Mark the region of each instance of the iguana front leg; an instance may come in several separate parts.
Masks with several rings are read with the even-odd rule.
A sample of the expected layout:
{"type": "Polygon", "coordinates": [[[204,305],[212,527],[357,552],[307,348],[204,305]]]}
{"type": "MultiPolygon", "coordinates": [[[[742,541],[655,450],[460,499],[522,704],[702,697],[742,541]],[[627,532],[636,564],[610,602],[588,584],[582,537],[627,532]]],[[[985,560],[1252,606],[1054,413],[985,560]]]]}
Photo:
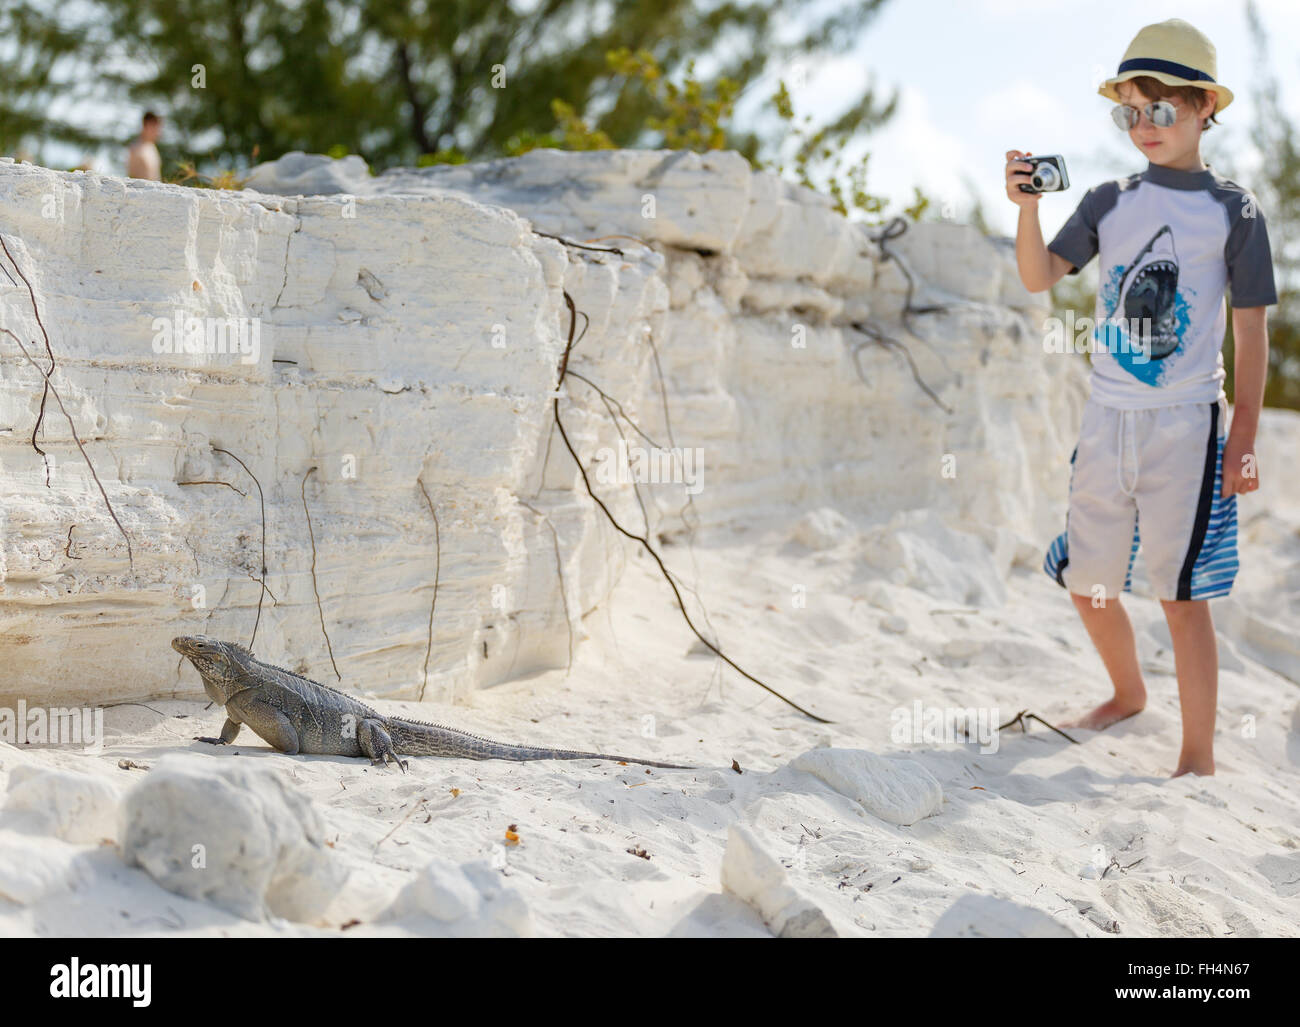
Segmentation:
{"type": "Polygon", "coordinates": [[[391,738],[385,729],[382,721],[372,718],[361,720],[357,730],[357,741],[364,754],[370,758],[373,765],[386,765],[390,759],[399,766],[404,774],[408,768],[408,761],[399,759],[395,751],[391,738]]]}
{"type": "Polygon", "coordinates": [[[236,707],[239,718],[259,736],[279,752],[290,755],[296,755],[301,751],[299,731],[282,710],[254,697],[251,692],[238,694],[229,702],[227,708],[236,707]]]}
{"type": "Polygon", "coordinates": [[[195,740],[210,744],[220,745],[233,743],[241,729],[241,723],[228,716],[224,724],[220,737],[195,736],[195,740]]]}

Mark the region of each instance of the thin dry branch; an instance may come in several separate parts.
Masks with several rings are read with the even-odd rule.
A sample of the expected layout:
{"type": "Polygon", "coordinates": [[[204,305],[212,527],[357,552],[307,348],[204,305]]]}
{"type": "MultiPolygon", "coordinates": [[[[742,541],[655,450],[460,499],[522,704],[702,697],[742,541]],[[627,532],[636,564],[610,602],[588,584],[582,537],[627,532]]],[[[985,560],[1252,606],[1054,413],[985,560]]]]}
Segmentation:
{"type": "Polygon", "coordinates": [[[583,244],[555,234],[544,232],[534,228],[533,233],[539,236],[559,241],[565,245],[580,249],[599,252],[607,252],[616,254],[622,257],[623,251],[619,249],[611,247],[600,247],[583,244]]]}
{"type": "Polygon", "coordinates": [[[421,479],[417,477],[417,483],[426,501],[435,525],[436,560],[434,589],[429,618],[427,647],[424,665],[424,678],[419,698],[419,702],[423,700],[428,681],[428,665],[431,654],[433,622],[440,576],[440,528],[435,509],[427,490],[421,479]]]}
{"type": "MultiPolygon", "coordinates": [[[[553,411],[556,425],[566,448],[575,462],[587,492],[617,531],[640,544],[652,557],[672,590],[687,626],[707,648],[744,677],[811,719],[821,723],[832,722],[805,709],[741,667],[702,634],[691,619],[677,584],[659,555],[646,537],[637,535],[621,525],[606,505],[593,490],[585,468],[569,438],[562,421],[558,393],[553,400],[553,411]]],[[[560,365],[557,390],[568,372],[568,358],[573,345],[576,326],[576,305],[566,290],[563,295],[571,315],[567,344],[560,365]]]]}
{"type": "MultiPolygon", "coordinates": [[[[679,510],[677,515],[687,529],[687,550],[690,557],[695,576],[695,581],[699,581],[700,573],[695,551],[696,531],[701,520],[692,493],[686,491],[686,501],[679,510]],[[687,510],[691,516],[687,517],[687,510]]],[[[652,334],[646,333],[645,340],[651,351],[659,389],[665,427],[671,447],[676,448],[675,436],[672,429],[666,384],[659,353],[652,334]]],[[[690,589],[698,602],[704,622],[715,638],[718,634],[696,589],[690,589]]]]}
{"type": "Polygon", "coordinates": [[[999,732],[1013,725],[1019,725],[1023,733],[1027,733],[1026,721],[1031,719],[1037,721],[1074,744],[1080,744],[1070,735],[1049,723],[1038,715],[1027,710],[1021,710],[1011,720],[999,726],[999,732]]]}
{"type": "MultiPolygon", "coordinates": [[[[102,483],[85,448],[76,431],[74,422],[68,413],[58,392],[50,380],[50,373],[43,370],[14,333],[4,328],[0,328],[0,332],[7,334],[14,340],[25,357],[44,378],[47,392],[54,396],[59,407],[68,423],[70,431],[104,500],[109,513],[126,542],[128,553],[129,566],[134,573],[133,550],[130,539],[112,506],[102,483]]],[[[48,483],[48,464],[47,466],[47,485],[48,483]]]]}
{"type": "Polygon", "coordinates": [[[639,237],[631,235],[615,233],[597,237],[589,238],[583,241],[588,244],[601,242],[612,239],[624,239],[635,242],[652,251],[654,246],[639,237]]]}
{"type": "Polygon", "coordinates": [[[872,240],[880,247],[882,263],[891,260],[897,265],[907,284],[904,302],[900,318],[906,330],[920,340],[926,342],[923,336],[912,328],[908,317],[913,314],[939,313],[950,309],[953,305],[941,303],[924,306],[914,306],[912,300],[915,289],[915,282],[909,269],[888,244],[891,239],[898,238],[908,230],[908,221],[903,216],[896,216],[878,232],[871,235],[872,240]]]}
{"type": "Polygon", "coordinates": [[[274,606],[278,606],[278,599],[262,579],[259,578],[246,571],[245,572],[249,579],[265,587],[266,593],[271,596],[274,606]]]}
{"type": "Polygon", "coordinates": [[[585,383],[598,393],[609,409],[611,405],[617,409],[619,415],[639,435],[654,448],[661,449],[667,448],[660,445],[644,431],[625,411],[621,403],[615,398],[609,395],[594,382],[577,371],[570,369],[568,375],[585,383]]]}
{"type": "MultiPolygon", "coordinates": [[[[34,316],[42,334],[50,361],[49,371],[44,372],[45,382],[38,416],[33,426],[31,441],[32,447],[45,459],[45,451],[40,448],[36,441],[37,436],[43,425],[47,399],[52,387],[49,379],[55,369],[55,360],[49,338],[39,311],[33,287],[13,257],[0,234],[0,245],[27,289],[31,300],[34,316]]],[[[50,487],[49,461],[45,461],[46,475],[46,486],[50,487]]]]}
{"type": "Polygon", "coordinates": [[[218,480],[191,480],[176,482],[178,486],[185,486],[207,484],[212,484],[223,485],[238,493],[242,497],[247,497],[247,493],[239,489],[229,482],[218,480]]]}
{"type": "Polygon", "coordinates": [[[331,663],[337,678],[341,683],[341,677],[334,659],[331,642],[326,629],[323,614],[323,609],[317,585],[316,568],[317,554],[312,523],[305,495],[306,479],[318,469],[314,465],[305,473],[301,483],[301,494],[309,532],[309,538],[312,552],[311,575],[322,631],[326,641],[331,663]]]}
{"type": "Polygon", "coordinates": [[[253,648],[257,629],[260,624],[263,598],[270,591],[265,582],[267,574],[266,551],[266,524],[264,495],[260,483],[254,474],[241,459],[223,448],[212,445],[212,450],[230,457],[238,463],[253,480],[258,490],[261,512],[261,579],[255,578],[261,586],[254,628],[250,639],[249,650],[253,648]]]}
{"type": "Polygon", "coordinates": [[[375,850],[377,852],[380,845],[390,837],[427,803],[427,797],[421,797],[416,803],[399,822],[376,843],[375,850]]]}
{"type": "MultiPolygon", "coordinates": [[[[943,402],[935,392],[922,378],[910,350],[902,343],[884,334],[880,329],[870,322],[854,322],[851,326],[882,347],[895,349],[902,352],[909,365],[910,370],[915,382],[932,400],[937,405],[947,413],[952,414],[952,409],[943,402]]],[[[851,352],[859,377],[867,384],[867,380],[857,356],[866,343],[859,343],[851,352]]]]}
{"type": "MultiPolygon", "coordinates": [[[[628,415],[619,401],[608,394],[593,381],[570,367],[567,371],[567,375],[581,380],[599,394],[621,438],[626,439],[618,422],[618,415],[635,431],[654,448],[665,449],[652,438],[628,415]],[[614,407],[619,412],[617,417],[614,413],[614,407]]],[[[699,577],[699,569],[695,557],[694,545],[695,531],[699,520],[692,496],[687,492],[686,501],[677,513],[688,529],[688,549],[697,582],[699,577]],[[694,515],[694,524],[686,514],[688,510],[694,515]]],[[[656,368],[666,430],[669,434],[670,447],[676,449],[669,415],[666,386],[657,350],[652,339],[647,336],[656,368]]],[[[699,605],[699,610],[708,629],[713,636],[717,638],[717,631],[697,590],[679,579],[679,583],[691,593],[699,605]]],[[[643,515],[647,537],[650,531],[649,518],[639,490],[633,482],[634,493],[643,515]]],[[[574,345],[582,340],[580,334],[574,345]]]]}
{"type": "Polygon", "coordinates": [[[569,606],[563,573],[558,534],[550,518],[525,500],[519,499],[520,504],[538,516],[547,526],[552,534],[560,592],[565,615],[565,621],[568,632],[569,641],[568,648],[568,662],[565,673],[571,672],[573,659],[574,643],[573,625],[569,615],[569,606]]]}

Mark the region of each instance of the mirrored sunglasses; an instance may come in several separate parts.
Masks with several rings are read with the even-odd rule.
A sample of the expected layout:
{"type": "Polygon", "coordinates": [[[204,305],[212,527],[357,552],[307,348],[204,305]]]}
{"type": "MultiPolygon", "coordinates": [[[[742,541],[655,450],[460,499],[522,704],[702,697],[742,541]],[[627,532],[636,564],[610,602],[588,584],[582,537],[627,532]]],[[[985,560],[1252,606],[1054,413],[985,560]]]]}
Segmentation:
{"type": "MultiPolygon", "coordinates": [[[[1163,100],[1147,104],[1141,110],[1155,127],[1169,127],[1175,123],[1178,109],[1171,103],[1163,100]]],[[[1138,109],[1126,104],[1121,104],[1112,109],[1113,120],[1120,129],[1127,131],[1137,126],[1140,114],[1138,109]]]]}

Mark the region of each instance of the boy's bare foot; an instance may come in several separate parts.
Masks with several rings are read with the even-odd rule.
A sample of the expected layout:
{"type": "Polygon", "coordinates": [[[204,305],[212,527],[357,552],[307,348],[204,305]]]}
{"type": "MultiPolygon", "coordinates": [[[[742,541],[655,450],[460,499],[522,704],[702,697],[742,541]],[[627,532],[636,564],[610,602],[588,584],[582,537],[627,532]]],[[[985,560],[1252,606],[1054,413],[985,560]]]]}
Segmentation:
{"type": "Polygon", "coordinates": [[[1212,757],[1207,761],[1198,759],[1180,758],[1179,766],[1171,778],[1175,778],[1191,773],[1201,776],[1215,776],[1215,767],[1212,757]]]}
{"type": "Polygon", "coordinates": [[[1144,709],[1144,700],[1135,704],[1131,701],[1125,702],[1112,698],[1085,715],[1061,725],[1065,727],[1073,727],[1096,731],[1100,731],[1140,712],[1144,709]]]}

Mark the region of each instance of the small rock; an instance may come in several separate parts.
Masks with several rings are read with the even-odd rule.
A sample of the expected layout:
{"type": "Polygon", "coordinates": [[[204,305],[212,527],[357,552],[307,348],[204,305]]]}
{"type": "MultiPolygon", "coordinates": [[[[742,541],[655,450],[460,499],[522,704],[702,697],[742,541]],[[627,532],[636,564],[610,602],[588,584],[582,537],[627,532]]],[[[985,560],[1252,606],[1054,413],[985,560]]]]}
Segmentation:
{"type": "Polygon", "coordinates": [[[1074,933],[1045,913],[1007,900],[985,895],[965,895],[958,899],[937,921],[930,933],[930,937],[1042,938],[1077,937],[1074,933]]]}
{"type": "Polygon", "coordinates": [[[940,646],[940,655],[946,659],[963,660],[969,659],[980,651],[981,645],[976,639],[960,637],[947,640],[940,646]]]}
{"type": "Polygon", "coordinates": [[[117,787],[102,777],[80,772],[20,764],[11,772],[3,819],[5,826],[52,835],[65,841],[78,844],[96,844],[102,838],[116,838],[117,810],[121,795],[117,787]]]}
{"type": "Polygon", "coordinates": [[[388,294],[386,289],[376,276],[367,269],[361,268],[358,272],[357,282],[374,301],[378,302],[386,298],[388,294]]]}
{"type": "Polygon", "coordinates": [[[938,812],[942,804],[942,789],[936,778],[918,761],[900,757],[882,757],[863,750],[836,748],[819,748],[800,755],[788,764],[791,769],[812,774],[837,791],[859,802],[868,812],[890,823],[907,826],[938,812]]]}
{"type": "Polygon", "coordinates": [[[842,514],[831,508],[823,507],[807,514],[794,525],[791,535],[793,540],[812,550],[822,550],[831,548],[846,540],[853,532],[851,524],[842,514]]]}
{"type": "Polygon", "coordinates": [[[126,794],[120,806],[121,855],[128,865],[142,867],[162,887],[187,897],[209,902],[246,919],[260,921],[272,915],[296,922],[315,922],[348,876],[327,845],[324,821],[311,801],[292,787],[278,770],[186,755],[168,755],[126,794]]]}
{"type": "Polygon", "coordinates": [[[29,836],[13,831],[0,831],[0,898],[21,906],[34,905],[47,896],[66,891],[78,882],[76,870],[83,851],[63,842],[44,836],[29,836]]]}
{"type": "Polygon", "coordinates": [[[755,909],[776,936],[784,938],[837,938],[838,933],[824,912],[811,901],[799,893],[790,882],[785,868],[765,851],[753,833],[743,825],[733,823],[729,828],[721,872],[721,886],[755,909]]]}
{"type": "Polygon", "coordinates": [[[866,600],[873,606],[887,613],[896,613],[896,605],[890,590],[881,582],[877,581],[871,583],[866,592],[866,600]]]}
{"type": "Polygon", "coordinates": [[[458,865],[443,859],[434,859],[419,872],[415,880],[403,888],[381,918],[385,920],[403,919],[413,915],[421,915],[438,921],[441,935],[459,937],[525,937],[534,934],[530,911],[518,891],[502,886],[501,874],[484,861],[458,865]]]}

